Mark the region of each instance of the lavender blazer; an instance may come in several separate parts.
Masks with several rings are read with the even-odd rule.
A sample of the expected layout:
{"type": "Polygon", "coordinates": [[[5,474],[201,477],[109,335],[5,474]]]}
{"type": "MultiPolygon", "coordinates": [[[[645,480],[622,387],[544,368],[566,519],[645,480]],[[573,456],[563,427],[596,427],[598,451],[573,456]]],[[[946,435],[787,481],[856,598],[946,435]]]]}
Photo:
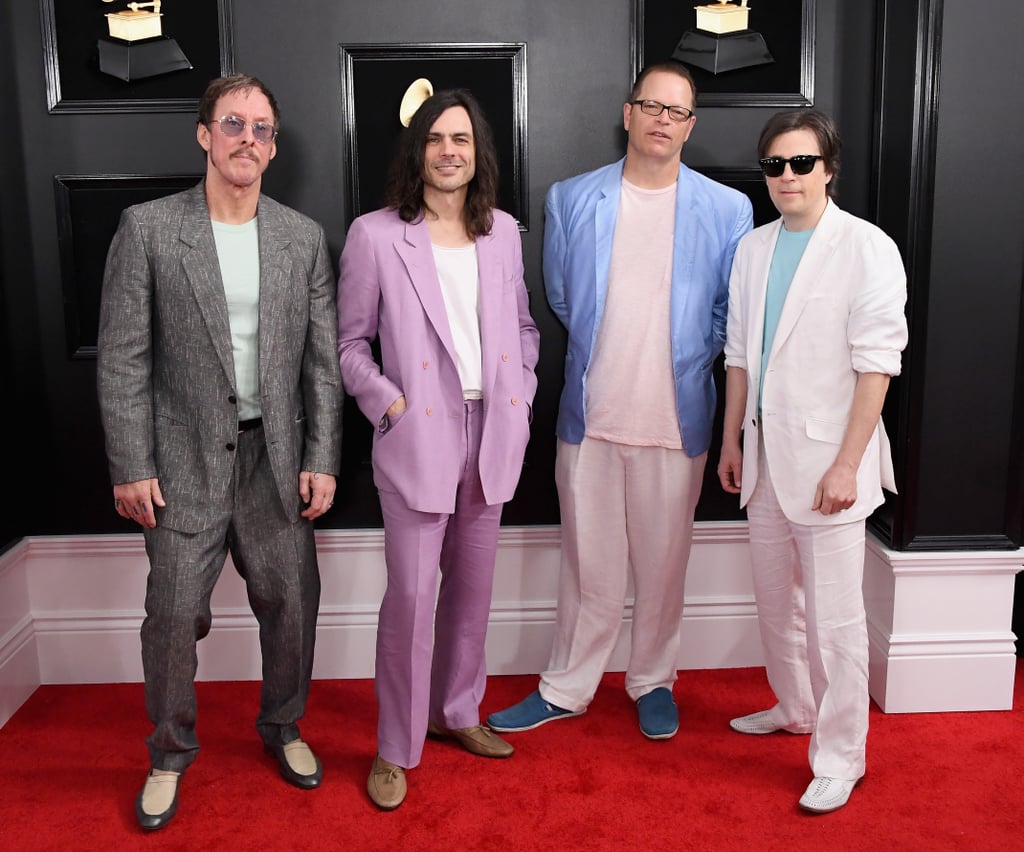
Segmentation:
{"type": "MultiPolygon", "coordinates": [[[[404,223],[393,209],[383,209],[358,217],[350,228],[341,258],[338,291],[338,352],[344,386],[374,427],[373,464],[376,487],[397,493],[417,512],[454,513],[463,429],[463,392],[455,361],[455,350],[425,222],[404,223]],[[404,393],[407,411],[388,421],[385,411],[404,393]],[[379,336],[381,364],[371,354],[371,343],[379,336]]],[[[523,269],[521,239],[514,218],[495,209],[492,232],[476,240],[480,282],[479,309],[482,355],[484,421],[478,469],[488,505],[509,501],[517,485],[528,438],[532,404],[537,384],[534,370],[539,356],[539,333],[530,314],[523,269]]]]}

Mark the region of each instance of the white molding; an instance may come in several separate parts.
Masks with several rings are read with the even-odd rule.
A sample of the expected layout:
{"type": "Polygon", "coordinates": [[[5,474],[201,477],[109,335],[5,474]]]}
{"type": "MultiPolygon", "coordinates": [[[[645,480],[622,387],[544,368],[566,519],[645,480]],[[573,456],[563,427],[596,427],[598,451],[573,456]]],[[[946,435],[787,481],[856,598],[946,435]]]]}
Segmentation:
{"type": "MultiPolygon", "coordinates": [[[[1014,574],[1024,565],[1024,551],[969,553],[892,553],[869,535],[865,571],[872,695],[885,712],[1008,708],[1011,701],[1015,658],[1011,623],[1014,574]]],[[[141,681],[139,635],[148,567],[142,534],[123,535],[31,537],[0,556],[0,726],[39,684],[141,681]]],[[[679,667],[683,669],[763,666],[750,573],[746,522],[696,523],[687,579],[679,667]]],[[[545,668],[554,630],[560,551],[558,526],[501,528],[487,645],[490,674],[530,674],[545,668]]],[[[317,543],[322,583],[314,678],[372,678],[378,606],[386,583],[383,530],[318,530],[317,543]]],[[[199,680],[259,679],[260,665],[256,623],[248,607],[244,587],[229,561],[212,596],[213,628],[199,646],[199,680]]],[[[625,669],[633,600],[626,598],[619,640],[608,667],[612,672],[625,669]]]]}
{"type": "Polygon", "coordinates": [[[26,576],[28,561],[26,544],[23,540],[0,556],[0,728],[41,683],[26,576]]]}
{"type": "MultiPolygon", "coordinates": [[[[40,683],[134,682],[142,679],[138,632],[141,623],[148,565],[142,534],[27,538],[17,547],[17,564],[0,558],[0,575],[18,573],[23,590],[21,615],[32,642],[17,642],[19,656],[29,652],[36,672],[33,688],[40,683]]],[[[762,665],[762,659],[750,582],[745,522],[698,523],[688,573],[680,668],[705,668],[762,665]]],[[[500,534],[487,652],[491,674],[536,673],[545,667],[554,629],[561,537],[557,526],[503,527],[500,534]]],[[[373,677],[377,613],[386,582],[383,530],[318,530],[317,545],[323,586],[314,671],[315,678],[373,677]]],[[[212,599],[213,628],[199,646],[199,680],[259,679],[260,667],[256,623],[247,604],[244,588],[229,559],[212,599]]],[[[625,668],[632,601],[626,600],[620,639],[610,663],[610,671],[625,668]]],[[[8,668],[0,654],[0,676],[8,668]]]]}

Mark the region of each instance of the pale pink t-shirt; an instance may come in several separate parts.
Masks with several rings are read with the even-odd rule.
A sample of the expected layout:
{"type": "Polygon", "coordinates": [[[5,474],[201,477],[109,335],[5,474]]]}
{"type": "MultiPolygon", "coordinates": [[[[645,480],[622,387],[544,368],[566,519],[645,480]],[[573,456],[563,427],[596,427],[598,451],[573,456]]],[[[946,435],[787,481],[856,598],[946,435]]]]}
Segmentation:
{"type": "Polygon", "coordinates": [[[586,379],[586,436],[633,446],[654,446],[675,449],[682,449],[677,411],[670,342],[670,298],[677,185],[655,190],[640,188],[623,180],[613,240],[606,301],[586,379]]]}

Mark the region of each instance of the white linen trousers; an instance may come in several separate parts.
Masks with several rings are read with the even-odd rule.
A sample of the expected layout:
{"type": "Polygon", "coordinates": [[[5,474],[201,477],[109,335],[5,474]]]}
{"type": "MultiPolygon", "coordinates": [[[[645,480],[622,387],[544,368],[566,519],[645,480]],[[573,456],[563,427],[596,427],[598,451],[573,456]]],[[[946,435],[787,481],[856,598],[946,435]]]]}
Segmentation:
{"type": "Polygon", "coordinates": [[[541,674],[539,692],[547,702],[571,711],[583,710],[592,700],[618,639],[631,569],[634,588],[630,655],[624,684],[633,701],[659,687],[671,689],[676,679],[685,577],[692,539],[693,515],[699,496],[707,453],[691,459],[683,450],[649,446],[633,446],[585,437],[580,445],[557,441],[556,480],[560,501],[562,549],[555,638],[547,671],[541,674]]]}
{"type": "Polygon", "coordinates": [[[793,733],[813,732],[809,748],[810,765],[815,776],[854,780],[864,776],[869,704],[868,679],[868,643],[862,586],[865,546],[865,520],[850,523],[812,526],[789,522],[778,502],[762,446],[757,482],[747,506],[754,588],[768,679],[779,703],[769,712],[773,722],[793,733]]]}

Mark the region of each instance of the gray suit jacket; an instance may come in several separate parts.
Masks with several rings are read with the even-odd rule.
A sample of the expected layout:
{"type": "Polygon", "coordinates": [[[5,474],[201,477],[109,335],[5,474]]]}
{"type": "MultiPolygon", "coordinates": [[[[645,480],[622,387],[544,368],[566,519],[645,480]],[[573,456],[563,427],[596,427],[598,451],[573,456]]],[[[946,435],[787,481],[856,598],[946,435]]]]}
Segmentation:
{"type": "MultiPolygon", "coordinates": [[[[188,191],[125,209],[108,254],[101,301],[97,362],[99,399],[112,482],[116,484],[157,477],[167,506],[156,510],[157,524],[187,532],[198,531],[229,492],[237,435],[234,368],[226,300],[202,182],[188,191]]],[[[259,390],[268,454],[285,515],[293,522],[300,518],[299,470],[337,474],[340,453],[342,391],[337,357],[335,292],[323,230],[317,223],[261,194],[258,204],[260,283],[259,312],[259,390]]]]}

